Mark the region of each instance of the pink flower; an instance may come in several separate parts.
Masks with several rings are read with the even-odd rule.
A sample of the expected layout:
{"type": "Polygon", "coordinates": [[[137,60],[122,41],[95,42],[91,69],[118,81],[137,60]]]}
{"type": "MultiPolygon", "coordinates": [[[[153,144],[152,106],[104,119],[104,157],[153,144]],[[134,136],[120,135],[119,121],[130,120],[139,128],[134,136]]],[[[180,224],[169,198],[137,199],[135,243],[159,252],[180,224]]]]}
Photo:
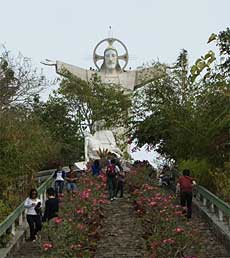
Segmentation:
{"type": "Polygon", "coordinates": [[[53,247],[52,243],[44,243],[43,246],[42,246],[44,251],[46,251],[52,248],[53,248],[53,247]]]}
{"type": "Polygon", "coordinates": [[[170,239],[164,239],[163,242],[165,244],[171,244],[175,243],[175,240],[168,238],[170,239]]]}
{"type": "Polygon", "coordinates": [[[153,206],[151,207],[157,206],[157,202],[153,201],[152,200],[149,204],[149,206],[153,206]]]}
{"type": "Polygon", "coordinates": [[[84,214],[84,209],[82,207],[81,209],[77,209],[76,212],[78,214],[84,214]]]}
{"type": "Polygon", "coordinates": [[[181,233],[185,230],[183,228],[179,227],[178,226],[175,230],[176,233],[181,233]]]}
{"type": "Polygon", "coordinates": [[[62,223],[62,218],[57,217],[53,219],[53,220],[55,224],[59,224],[62,223]]]}

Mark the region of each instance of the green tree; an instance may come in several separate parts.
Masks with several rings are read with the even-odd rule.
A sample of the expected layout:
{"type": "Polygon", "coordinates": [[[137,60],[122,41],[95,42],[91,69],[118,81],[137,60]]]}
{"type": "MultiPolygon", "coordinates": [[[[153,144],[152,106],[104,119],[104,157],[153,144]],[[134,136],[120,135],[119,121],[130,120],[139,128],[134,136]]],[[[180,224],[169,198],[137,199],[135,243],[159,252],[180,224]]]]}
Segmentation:
{"type": "MultiPolygon", "coordinates": [[[[174,65],[168,68],[160,78],[155,78],[141,91],[144,101],[135,98],[134,104],[140,107],[141,112],[134,114],[131,121],[133,137],[139,146],[147,144],[154,146],[159,153],[166,157],[175,159],[177,161],[192,159],[207,159],[213,165],[223,166],[224,161],[228,159],[225,147],[228,135],[229,93],[229,76],[227,64],[229,60],[229,43],[230,37],[225,35],[229,35],[229,28],[224,32],[220,32],[216,39],[217,44],[220,48],[220,62],[213,63],[216,59],[214,52],[210,51],[205,55],[197,60],[189,72],[187,52],[183,49],[174,65]]],[[[134,110],[138,109],[135,106],[134,110]]]]}
{"type": "Polygon", "coordinates": [[[106,128],[123,126],[128,116],[128,110],[131,105],[130,95],[126,92],[118,85],[113,85],[113,86],[102,83],[99,77],[95,75],[89,82],[84,81],[80,79],[67,72],[61,82],[60,88],[58,92],[61,98],[63,98],[68,106],[69,110],[69,114],[76,116],[80,126],[82,133],[87,129],[92,133],[96,132],[95,131],[95,121],[103,121],[105,129],[106,128]]]}
{"type": "Polygon", "coordinates": [[[0,168],[1,166],[0,174],[1,178],[0,199],[5,199],[15,204],[11,197],[10,193],[16,189],[18,194],[13,196],[18,200],[18,198],[23,196],[33,184],[36,184],[35,180],[35,174],[43,165],[45,161],[55,157],[59,151],[59,145],[53,141],[49,134],[41,125],[39,121],[31,117],[30,116],[30,111],[28,111],[24,108],[14,107],[14,108],[4,112],[1,117],[3,122],[0,123],[0,168]]]}
{"type": "Polygon", "coordinates": [[[28,104],[32,97],[39,92],[46,81],[45,77],[32,67],[31,61],[21,55],[14,57],[4,47],[0,55],[0,168],[1,166],[0,174],[1,178],[0,193],[0,199],[7,205],[15,206],[19,203],[32,185],[36,184],[35,180],[35,174],[43,165],[47,160],[55,158],[59,152],[59,144],[52,139],[50,133],[32,113],[33,112],[28,104]],[[16,188],[18,195],[11,194],[16,188]]]}
{"type": "Polygon", "coordinates": [[[56,94],[52,94],[46,103],[40,101],[39,98],[35,98],[32,107],[33,111],[33,116],[37,117],[42,125],[48,130],[53,140],[60,144],[60,153],[55,158],[65,164],[69,164],[84,159],[84,140],[82,136],[80,131],[78,118],[71,113],[68,104],[65,99],[62,98],[56,94]]]}

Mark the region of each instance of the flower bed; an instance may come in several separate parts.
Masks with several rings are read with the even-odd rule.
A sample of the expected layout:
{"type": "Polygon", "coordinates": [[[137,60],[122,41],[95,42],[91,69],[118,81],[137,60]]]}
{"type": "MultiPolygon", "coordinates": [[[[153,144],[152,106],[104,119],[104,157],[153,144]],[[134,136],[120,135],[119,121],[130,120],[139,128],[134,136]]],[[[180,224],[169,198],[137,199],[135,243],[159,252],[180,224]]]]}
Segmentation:
{"type": "Polygon", "coordinates": [[[198,231],[194,227],[192,220],[188,221],[184,216],[182,208],[177,204],[175,196],[164,191],[160,188],[152,183],[146,184],[149,181],[148,176],[149,173],[146,168],[140,168],[130,174],[127,180],[129,183],[129,189],[133,199],[133,202],[136,215],[142,224],[143,230],[143,237],[146,241],[147,249],[149,252],[148,257],[155,258],[164,258],[168,257],[185,258],[185,257],[190,258],[200,257],[200,249],[201,245],[200,243],[201,237],[198,231]]]}
{"type": "Polygon", "coordinates": [[[98,232],[101,227],[101,221],[104,216],[102,210],[104,204],[108,203],[107,196],[104,192],[105,190],[106,179],[104,175],[95,178],[90,175],[80,177],[78,184],[78,190],[75,197],[71,197],[67,195],[61,200],[60,207],[59,217],[54,219],[47,224],[44,224],[42,232],[42,242],[41,244],[43,252],[43,258],[56,258],[85,257],[83,258],[93,257],[96,249],[97,241],[100,237],[98,232]]]}

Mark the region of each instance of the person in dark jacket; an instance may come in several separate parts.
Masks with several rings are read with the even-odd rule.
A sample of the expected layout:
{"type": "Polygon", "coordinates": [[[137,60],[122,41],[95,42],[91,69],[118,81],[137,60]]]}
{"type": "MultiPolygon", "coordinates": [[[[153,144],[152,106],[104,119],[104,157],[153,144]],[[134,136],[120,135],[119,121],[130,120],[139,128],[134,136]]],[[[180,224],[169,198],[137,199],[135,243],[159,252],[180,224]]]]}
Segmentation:
{"type": "Polygon", "coordinates": [[[43,222],[48,221],[53,218],[56,217],[58,217],[59,205],[59,201],[55,196],[55,190],[51,187],[52,188],[48,188],[46,194],[47,192],[48,199],[45,203],[45,209],[44,214],[42,220],[43,222]]]}
{"type": "Polygon", "coordinates": [[[197,184],[196,183],[192,177],[190,177],[190,172],[188,169],[184,169],[183,171],[183,175],[179,177],[179,180],[177,184],[177,192],[180,191],[181,205],[182,207],[186,207],[187,205],[187,218],[190,219],[192,215],[192,204],[193,190],[193,186],[197,184]]]}
{"type": "Polygon", "coordinates": [[[101,168],[99,160],[95,160],[92,166],[92,172],[93,176],[99,176],[101,172],[101,168]]]}

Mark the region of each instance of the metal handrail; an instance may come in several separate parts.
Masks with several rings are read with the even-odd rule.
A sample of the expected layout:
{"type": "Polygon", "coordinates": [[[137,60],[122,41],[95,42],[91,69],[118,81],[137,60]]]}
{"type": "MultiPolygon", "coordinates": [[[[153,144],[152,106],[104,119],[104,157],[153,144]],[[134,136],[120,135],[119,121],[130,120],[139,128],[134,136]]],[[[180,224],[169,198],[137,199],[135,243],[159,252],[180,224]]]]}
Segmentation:
{"type": "Polygon", "coordinates": [[[230,216],[230,205],[229,205],[218,197],[211,192],[205,188],[199,185],[197,187],[197,193],[203,196],[203,198],[204,198],[214,205],[219,209],[223,211],[227,216],[230,216]]]}
{"type": "MultiPolygon", "coordinates": [[[[10,214],[9,215],[4,221],[0,223],[0,236],[1,236],[6,233],[6,232],[15,222],[19,217],[19,225],[22,224],[22,220],[23,220],[22,216],[25,210],[24,203],[24,201],[10,214]],[[20,217],[21,215],[21,219],[20,217]]],[[[42,196],[42,200],[43,198],[43,196],[41,195],[45,194],[47,188],[52,184],[53,180],[53,176],[51,175],[39,188],[38,186],[37,192],[38,190],[38,195],[42,196]]],[[[15,225],[14,226],[11,233],[14,235],[15,225]]]]}

